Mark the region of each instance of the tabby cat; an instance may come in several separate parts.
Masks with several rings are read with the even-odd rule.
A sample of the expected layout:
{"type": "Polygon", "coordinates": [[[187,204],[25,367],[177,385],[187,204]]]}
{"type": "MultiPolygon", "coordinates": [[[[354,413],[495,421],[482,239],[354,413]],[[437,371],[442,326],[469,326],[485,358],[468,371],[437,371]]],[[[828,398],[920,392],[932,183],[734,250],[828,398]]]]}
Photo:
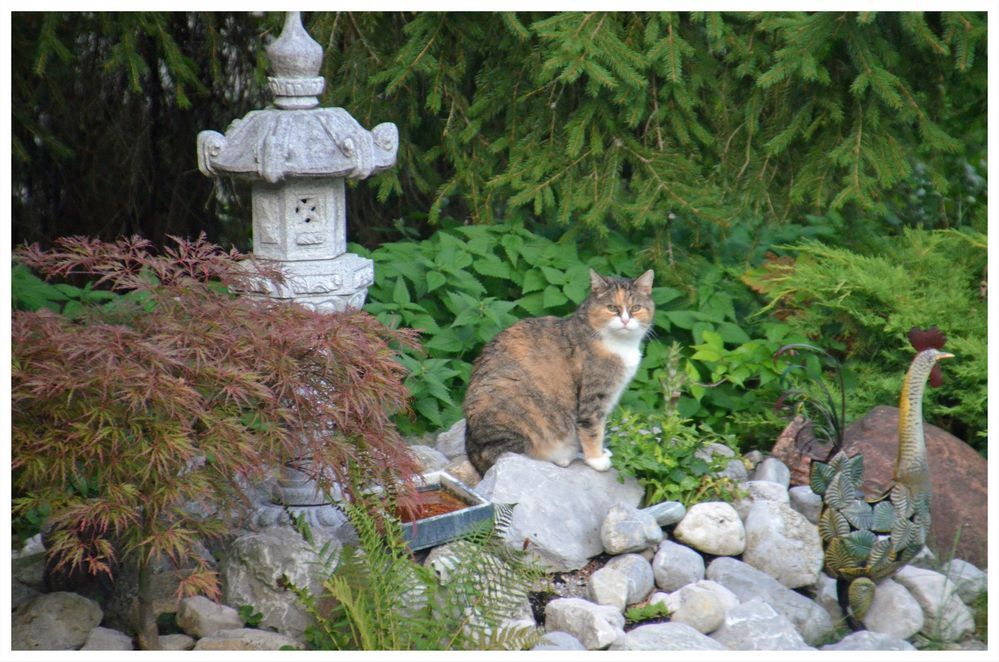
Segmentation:
{"type": "Polygon", "coordinates": [[[470,462],[483,475],[504,452],[521,453],[565,467],[576,458],[581,446],[584,462],[600,472],[611,468],[611,452],[603,448],[604,426],[608,415],[635,372],[641,359],[640,343],[652,325],[654,313],[651,291],[654,273],[650,269],[635,280],[602,276],[591,270],[591,292],[574,314],[562,319],[550,316],[521,320],[496,336],[485,348],[475,364],[463,406],[467,424],[466,449],[470,462]]]}

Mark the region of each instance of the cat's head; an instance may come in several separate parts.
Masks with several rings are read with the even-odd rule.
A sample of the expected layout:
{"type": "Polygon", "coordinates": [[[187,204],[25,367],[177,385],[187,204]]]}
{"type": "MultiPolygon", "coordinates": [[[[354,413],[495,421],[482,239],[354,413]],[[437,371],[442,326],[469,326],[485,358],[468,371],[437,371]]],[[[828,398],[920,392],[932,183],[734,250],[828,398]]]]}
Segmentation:
{"type": "Polygon", "coordinates": [[[591,294],[582,307],[590,325],[599,333],[624,340],[629,338],[639,340],[645,335],[653,323],[655,307],[651,297],[651,291],[654,274],[652,270],[647,271],[634,280],[616,277],[604,277],[591,269],[591,294]]]}

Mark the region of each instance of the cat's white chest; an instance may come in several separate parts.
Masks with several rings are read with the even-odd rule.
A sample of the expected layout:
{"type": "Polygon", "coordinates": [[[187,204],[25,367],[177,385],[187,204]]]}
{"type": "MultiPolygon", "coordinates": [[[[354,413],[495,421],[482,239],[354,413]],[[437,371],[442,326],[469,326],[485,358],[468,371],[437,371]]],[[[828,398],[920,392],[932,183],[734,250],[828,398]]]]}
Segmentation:
{"type": "Polygon", "coordinates": [[[619,337],[615,334],[607,333],[602,336],[603,345],[606,349],[620,359],[625,369],[625,376],[623,381],[626,383],[633,377],[642,358],[640,350],[640,342],[641,338],[623,337],[619,337]]]}

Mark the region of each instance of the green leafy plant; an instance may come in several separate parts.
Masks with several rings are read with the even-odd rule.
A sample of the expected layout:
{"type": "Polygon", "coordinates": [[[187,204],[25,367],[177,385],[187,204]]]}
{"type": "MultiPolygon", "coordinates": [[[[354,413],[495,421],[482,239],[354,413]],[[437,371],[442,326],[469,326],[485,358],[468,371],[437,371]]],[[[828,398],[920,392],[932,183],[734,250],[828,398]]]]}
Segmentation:
{"type": "Polygon", "coordinates": [[[613,463],[621,474],[635,477],[645,489],[643,504],[650,505],[669,500],[678,501],[688,506],[701,501],[718,500],[730,500],[736,496],[736,484],[730,478],[716,475],[734,456],[710,453],[706,447],[713,442],[734,448],[734,440],[697,427],[673,410],[657,414],[639,414],[623,408],[613,414],[607,425],[606,445],[613,453],[613,463]]]}
{"type": "MultiPolygon", "coordinates": [[[[535,628],[504,625],[504,620],[513,617],[527,600],[528,592],[539,576],[539,571],[527,562],[524,554],[510,549],[502,542],[503,528],[508,525],[509,511],[498,505],[499,513],[495,526],[487,525],[448,545],[448,553],[438,558],[438,567],[416,563],[403,536],[401,524],[394,514],[394,500],[355,489],[358,499],[344,508],[359,537],[358,547],[347,546],[335,557],[326,550],[317,550],[317,557],[329,570],[322,595],[316,596],[299,587],[291,587],[317,622],[305,632],[310,649],[359,650],[519,650],[537,643],[542,633],[535,628]]],[[[311,536],[305,525],[303,533],[308,541],[311,536]]]]}
{"type": "Polygon", "coordinates": [[[109,243],[78,238],[59,239],[51,252],[28,246],[16,252],[18,261],[52,278],[92,277],[95,286],[122,295],[107,303],[85,303],[72,319],[46,309],[14,312],[12,322],[12,476],[14,517],[49,509],[50,555],[56,567],[111,574],[118,558],[136,561],[139,571],[139,644],[146,649],[159,646],[149,585],[152,562],[165,557],[176,564],[192,559],[196,567],[182,578],[178,594],[219,595],[217,576],[190,548],[203,536],[217,536],[225,530],[230,514],[246,501],[240,483],[262,479],[267,467],[304,459],[324,488],[334,479],[345,481],[345,462],[360,463],[371,481],[405,482],[417,468],[389,417],[406,406],[402,371],[391,345],[410,343],[410,334],[388,330],[367,313],[324,315],[293,305],[235,296],[230,292],[264,269],[204,241],[176,240],[176,245],[156,255],[146,240],[135,238],[109,243]]]}
{"type": "Polygon", "coordinates": [[[659,602],[657,603],[650,603],[645,605],[629,607],[624,613],[626,623],[630,625],[635,625],[645,621],[666,619],[670,616],[670,612],[665,602],[659,602]]]}
{"type": "Polygon", "coordinates": [[[241,605],[237,611],[240,618],[248,628],[257,628],[263,619],[263,614],[257,610],[253,605],[241,605]]]}

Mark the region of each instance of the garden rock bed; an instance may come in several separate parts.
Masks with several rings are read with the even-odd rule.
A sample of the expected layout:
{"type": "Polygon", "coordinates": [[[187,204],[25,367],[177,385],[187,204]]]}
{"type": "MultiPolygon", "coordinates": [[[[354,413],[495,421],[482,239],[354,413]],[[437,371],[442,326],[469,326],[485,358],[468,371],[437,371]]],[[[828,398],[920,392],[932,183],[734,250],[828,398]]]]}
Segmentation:
{"type": "MultiPolygon", "coordinates": [[[[843,623],[833,580],[821,571],[822,549],[814,522],[815,502],[805,487],[788,494],[788,470],[773,457],[762,463],[741,483],[737,503],[707,502],[686,509],[678,502],[638,508],[642,490],[633,480],[619,480],[616,471],[596,472],[578,461],[565,468],[515,455],[503,456],[475,488],[499,503],[516,503],[506,543],[514,549],[527,549],[548,571],[516,622],[537,625],[545,634],[535,650],[906,650],[933,645],[978,650],[972,607],[986,586],[986,572],[957,558],[941,566],[927,550],[894,579],[880,583],[863,631],[851,634],[843,623]],[[628,621],[629,609],[662,603],[669,609],[669,620],[628,621]]],[[[305,646],[296,598],[278,579],[302,558],[287,529],[282,535],[247,534],[222,557],[224,605],[196,596],[176,604],[177,633],[161,635],[162,646],[174,650],[271,650],[305,646]],[[263,629],[246,627],[238,610],[247,599],[258,612],[256,621],[263,629]],[[239,576],[261,585],[237,590],[239,576]],[[252,541],[253,555],[243,550],[252,541]]],[[[37,542],[20,558],[14,580],[13,644],[15,649],[130,649],[133,635],[107,628],[104,615],[97,603],[72,593],[41,594],[35,564],[42,563],[37,542]]],[[[464,462],[456,429],[442,434],[435,453],[421,453],[432,464],[464,462]]],[[[313,585],[319,578],[308,573],[296,578],[301,585],[313,585]]],[[[430,565],[441,553],[432,551],[422,556],[430,565]]]]}

